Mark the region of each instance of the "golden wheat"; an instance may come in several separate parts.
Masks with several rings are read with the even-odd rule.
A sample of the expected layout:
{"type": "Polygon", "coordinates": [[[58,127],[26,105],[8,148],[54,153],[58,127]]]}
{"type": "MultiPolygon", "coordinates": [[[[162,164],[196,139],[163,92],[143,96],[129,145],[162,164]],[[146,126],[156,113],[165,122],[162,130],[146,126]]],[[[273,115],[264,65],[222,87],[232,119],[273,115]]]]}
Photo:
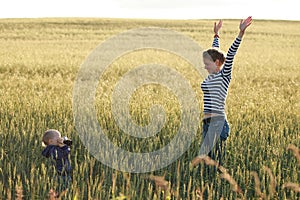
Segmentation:
{"type": "MultiPolygon", "coordinates": [[[[41,156],[41,135],[47,129],[54,128],[73,139],[74,145],[71,151],[71,158],[73,170],[73,182],[68,192],[63,195],[68,199],[163,199],[252,199],[256,198],[299,199],[299,171],[300,161],[299,150],[300,118],[299,67],[295,61],[299,60],[300,27],[298,21],[277,21],[255,20],[249,29],[236,55],[232,79],[226,104],[227,117],[231,127],[231,134],[227,141],[226,156],[223,166],[208,158],[193,161],[199,152],[202,128],[200,122],[195,140],[187,151],[173,163],[163,169],[153,172],[154,180],[149,179],[150,173],[140,174],[123,173],[106,166],[92,156],[83,144],[75,127],[72,103],[73,86],[80,66],[87,56],[98,44],[119,33],[136,27],[159,27],[174,30],[192,39],[205,49],[211,46],[213,34],[212,27],[214,20],[138,20],[116,19],[0,19],[0,26],[0,152],[0,197],[4,199],[41,199],[54,198],[55,191],[49,190],[57,185],[51,178],[56,175],[51,167],[51,162],[41,156]],[[215,176],[206,174],[203,165],[219,169],[215,176]],[[286,152],[287,147],[293,154],[286,152]],[[154,191],[153,180],[157,187],[154,191]]],[[[136,139],[123,132],[116,124],[111,111],[111,96],[118,81],[128,72],[138,66],[149,63],[158,62],[175,70],[189,82],[202,108],[202,92],[200,86],[203,79],[196,69],[178,56],[159,50],[146,49],[128,53],[115,60],[99,78],[94,105],[100,126],[115,146],[134,152],[150,152],[160,149],[171,141],[181,124],[181,107],[172,91],[158,85],[147,85],[136,89],[129,102],[130,112],[135,123],[142,126],[146,125],[151,121],[149,110],[154,104],[160,104],[165,109],[166,123],[162,130],[154,137],[147,139],[136,139]]],[[[221,48],[225,53],[237,34],[239,20],[225,20],[220,35],[221,48]]]]}

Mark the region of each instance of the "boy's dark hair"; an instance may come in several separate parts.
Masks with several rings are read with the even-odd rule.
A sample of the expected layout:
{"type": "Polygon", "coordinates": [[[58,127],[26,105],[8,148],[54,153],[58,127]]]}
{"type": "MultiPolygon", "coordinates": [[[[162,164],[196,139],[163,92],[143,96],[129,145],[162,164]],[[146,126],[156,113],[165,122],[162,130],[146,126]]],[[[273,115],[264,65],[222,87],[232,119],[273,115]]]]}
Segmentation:
{"type": "Polygon", "coordinates": [[[210,49],[209,49],[203,52],[203,56],[207,57],[208,55],[213,61],[214,62],[218,59],[220,63],[221,66],[225,61],[225,57],[223,53],[219,50],[214,48],[210,49]]]}

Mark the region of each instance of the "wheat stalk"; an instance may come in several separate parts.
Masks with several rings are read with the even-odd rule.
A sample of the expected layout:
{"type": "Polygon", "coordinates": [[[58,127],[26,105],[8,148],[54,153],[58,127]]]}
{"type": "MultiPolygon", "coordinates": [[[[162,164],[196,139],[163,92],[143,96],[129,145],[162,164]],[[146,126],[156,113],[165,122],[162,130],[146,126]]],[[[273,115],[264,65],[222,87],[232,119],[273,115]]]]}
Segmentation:
{"type": "Polygon", "coordinates": [[[56,200],[58,196],[58,194],[52,189],[51,188],[48,194],[49,194],[49,200],[56,200]]]}
{"type": "MultiPolygon", "coordinates": [[[[187,189],[187,194],[190,194],[192,183],[192,178],[190,177],[187,189]]],[[[188,195],[188,200],[190,200],[190,195],[188,195]]]]}
{"type": "Polygon", "coordinates": [[[11,200],[12,199],[11,196],[11,190],[9,189],[7,189],[7,200],[11,200]]]}
{"type": "Polygon", "coordinates": [[[270,168],[266,166],[264,166],[264,169],[268,174],[270,178],[269,191],[268,199],[270,199],[274,196],[276,185],[277,184],[273,174],[270,168]]]}
{"type": "Polygon", "coordinates": [[[240,187],[237,183],[230,175],[231,174],[226,173],[224,173],[221,175],[221,179],[222,178],[228,181],[232,187],[232,190],[237,193],[243,196],[243,192],[240,187]]]}
{"type": "Polygon", "coordinates": [[[116,185],[117,174],[115,173],[113,173],[112,176],[112,196],[115,197],[116,185]]]}
{"type": "Polygon", "coordinates": [[[191,162],[191,167],[194,167],[203,162],[207,165],[214,166],[218,166],[218,163],[212,159],[208,156],[204,156],[202,157],[198,156],[194,158],[191,162]]]}
{"type": "Polygon", "coordinates": [[[291,189],[296,192],[300,192],[300,184],[288,182],[289,183],[286,183],[282,185],[282,189],[288,188],[291,189]]]}
{"type": "Polygon", "coordinates": [[[299,167],[300,165],[300,149],[295,146],[296,145],[290,144],[287,149],[292,151],[298,162],[299,167]]]}
{"type": "Polygon", "coordinates": [[[201,188],[199,188],[195,190],[196,196],[198,200],[203,200],[203,194],[201,190],[199,189],[201,188]]]}
{"type": "Polygon", "coordinates": [[[23,191],[22,186],[16,186],[16,200],[22,200],[24,196],[23,195],[23,191]]]}
{"type": "Polygon", "coordinates": [[[212,159],[208,156],[200,157],[198,156],[196,157],[191,161],[190,168],[191,169],[196,166],[202,162],[203,162],[207,165],[212,166],[216,166],[222,174],[223,173],[227,173],[227,169],[220,165],[219,164],[219,163],[212,159]]]}
{"type": "Polygon", "coordinates": [[[208,186],[207,183],[201,192],[201,190],[202,189],[198,188],[195,190],[196,196],[198,200],[203,200],[204,198],[203,199],[203,194],[205,190],[208,186]]]}
{"type": "Polygon", "coordinates": [[[250,176],[251,174],[254,178],[255,184],[255,193],[259,196],[260,196],[261,199],[266,199],[266,195],[262,193],[261,188],[260,190],[261,186],[260,185],[261,183],[259,179],[259,177],[257,173],[255,172],[250,172],[250,176]]]}
{"type": "Polygon", "coordinates": [[[49,196],[49,200],[60,200],[63,195],[64,197],[65,193],[66,195],[67,189],[59,193],[54,191],[55,190],[51,189],[50,190],[48,194],[49,196]]]}
{"type": "Polygon", "coordinates": [[[155,182],[156,188],[157,191],[157,188],[161,188],[164,192],[164,199],[166,199],[168,191],[169,191],[169,182],[165,180],[165,175],[163,176],[158,176],[150,175],[149,179],[155,182]]]}

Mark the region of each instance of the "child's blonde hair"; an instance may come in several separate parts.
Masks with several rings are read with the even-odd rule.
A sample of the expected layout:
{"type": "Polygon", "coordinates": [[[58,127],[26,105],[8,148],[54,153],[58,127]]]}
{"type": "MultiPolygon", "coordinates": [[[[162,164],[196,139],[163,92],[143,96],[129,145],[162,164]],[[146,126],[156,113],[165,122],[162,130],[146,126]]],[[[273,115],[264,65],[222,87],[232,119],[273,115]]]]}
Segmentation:
{"type": "Polygon", "coordinates": [[[53,138],[55,134],[60,134],[60,133],[59,131],[54,129],[52,129],[45,131],[45,132],[43,136],[42,141],[45,145],[48,145],[49,144],[49,140],[53,138]]]}

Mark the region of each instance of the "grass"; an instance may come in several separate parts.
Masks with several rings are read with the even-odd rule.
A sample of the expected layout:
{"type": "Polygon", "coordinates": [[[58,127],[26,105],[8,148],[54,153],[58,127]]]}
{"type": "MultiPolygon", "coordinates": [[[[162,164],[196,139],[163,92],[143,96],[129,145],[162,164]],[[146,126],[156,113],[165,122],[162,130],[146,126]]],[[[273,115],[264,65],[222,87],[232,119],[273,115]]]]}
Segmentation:
{"type": "MultiPolygon", "coordinates": [[[[152,173],[132,174],[117,171],[107,167],[90,155],[82,143],[75,128],[72,106],[72,95],[74,83],[81,64],[89,53],[100,43],[114,35],[133,28],[154,26],[166,28],[177,31],[192,38],[204,48],[210,48],[212,41],[212,20],[184,20],[180,21],[160,20],[91,19],[0,19],[0,26],[0,147],[0,196],[4,199],[41,199],[50,198],[49,191],[56,185],[52,180],[54,173],[49,161],[41,156],[41,136],[46,129],[54,128],[73,139],[74,146],[71,155],[74,176],[72,186],[63,198],[70,199],[163,199],[164,197],[172,199],[259,199],[300,199],[299,187],[300,177],[299,171],[300,123],[300,95],[299,91],[300,81],[299,63],[300,39],[300,27],[298,21],[254,21],[246,34],[235,59],[233,75],[227,100],[227,117],[231,127],[231,134],[227,142],[227,153],[225,163],[226,173],[209,177],[204,170],[205,163],[200,163],[200,176],[196,168],[191,171],[189,164],[198,153],[201,134],[201,126],[200,122],[196,140],[191,146],[188,151],[175,162],[167,167],[152,173]]],[[[97,115],[100,125],[114,144],[135,152],[145,152],[162,147],[171,140],[180,123],[179,105],[171,91],[157,85],[149,85],[137,89],[130,100],[130,111],[137,124],[146,125],[150,120],[148,111],[152,104],[161,104],[166,110],[167,121],[161,132],[155,137],[147,139],[138,139],[127,136],[115,125],[111,112],[111,95],[115,85],[126,72],[138,65],[150,62],[155,58],[175,69],[189,81],[202,107],[202,93],[199,86],[203,79],[185,62],[165,52],[150,50],[133,52],[115,61],[100,79],[97,89],[96,102],[97,115]]],[[[221,36],[221,49],[227,50],[236,36],[238,28],[238,20],[224,20],[221,36]]]]}

